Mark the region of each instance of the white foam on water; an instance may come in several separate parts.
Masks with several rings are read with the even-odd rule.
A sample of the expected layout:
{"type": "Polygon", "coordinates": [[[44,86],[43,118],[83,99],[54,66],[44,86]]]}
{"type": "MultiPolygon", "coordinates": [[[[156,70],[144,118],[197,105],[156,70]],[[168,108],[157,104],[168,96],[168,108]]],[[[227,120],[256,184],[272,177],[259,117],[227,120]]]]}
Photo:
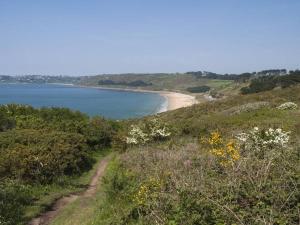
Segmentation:
{"type": "Polygon", "coordinates": [[[168,98],[164,96],[161,96],[165,99],[164,100],[159,109],[156,113],[159,113],[166,112],[168,108],[168,98]]]}

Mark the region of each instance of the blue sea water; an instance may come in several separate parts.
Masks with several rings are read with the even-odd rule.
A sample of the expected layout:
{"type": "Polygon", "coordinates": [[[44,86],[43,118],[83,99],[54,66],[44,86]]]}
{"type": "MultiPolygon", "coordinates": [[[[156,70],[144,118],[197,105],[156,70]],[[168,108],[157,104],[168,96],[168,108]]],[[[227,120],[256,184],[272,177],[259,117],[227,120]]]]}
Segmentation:
{"type": "Polygon", "coordinates": [[[65,107],[86,113],[91,116],[100,115],[107,118],[118,119],[134,118],[143,116],[153,114],[159,111],[163,105],[165,101],[163,97],[155,93],[148,93],[124,91],[120,91],[99,89],[78,87],[67,85],[45,84],[0,84],[0,104],[5,104],[14,103],[31,105],[35,107],[65,107]]]}

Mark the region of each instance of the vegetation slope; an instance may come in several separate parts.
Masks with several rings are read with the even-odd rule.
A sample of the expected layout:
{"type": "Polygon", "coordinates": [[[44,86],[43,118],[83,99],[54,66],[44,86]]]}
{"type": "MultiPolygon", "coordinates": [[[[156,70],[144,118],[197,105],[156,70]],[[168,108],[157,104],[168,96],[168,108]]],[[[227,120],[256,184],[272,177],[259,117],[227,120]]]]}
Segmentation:
{"type": "Polygon", "coordinates": [[[120,140],[115,146],[122,153],[112,162],[108,171],[104,185],[105,198],[94,213],[94,217],[88,220],[86,224],[168,224],[177,225],[190,224],[299,224],[300,174],[300,150],[299,146],[300,134],[300,113],[299,108],[277,107],[286,102],[293,102],[300,106],[300,85],[287,88],[269,91],[256,94],[242,95],[197,105],[161,114],[154,118],[160,121],[158,128],[165,127],[172,134],[159,138],[150,138],[152,130],[151,125],[152,117],[130,122],[136,127],[128,127],[128,132],[124,132],[129,138],[136,137],[137,142],[120,140]]]}

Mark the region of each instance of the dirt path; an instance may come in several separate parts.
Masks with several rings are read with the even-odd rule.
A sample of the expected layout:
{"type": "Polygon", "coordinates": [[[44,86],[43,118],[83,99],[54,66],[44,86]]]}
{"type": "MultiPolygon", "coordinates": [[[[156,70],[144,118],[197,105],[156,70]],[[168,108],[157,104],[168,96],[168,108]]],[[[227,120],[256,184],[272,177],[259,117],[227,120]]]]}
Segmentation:
{"type": "Polygon", "coordinates": [[[103,158],[98,165],[97,169],[87,189],[83,192],[63,197],[59,199],[55,202],[50,210],[31,220],[28,225],[48,225],[60,212],[64,207],[73,202],[77,199],[81,197],[91,197],[95,194],[97,190],[97,186],[103,176],[108,163],[108,157],[103,158]]]}

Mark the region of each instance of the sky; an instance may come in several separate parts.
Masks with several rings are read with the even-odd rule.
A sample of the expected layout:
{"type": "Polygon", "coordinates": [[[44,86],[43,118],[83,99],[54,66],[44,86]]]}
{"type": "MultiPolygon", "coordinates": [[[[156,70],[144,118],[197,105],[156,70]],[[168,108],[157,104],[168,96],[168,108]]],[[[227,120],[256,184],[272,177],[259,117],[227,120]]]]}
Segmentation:
{"type": "Polygon", "coordinates": [[[294,0],[117,0],[53,0],[49,1],[37,0],[0,0],[0,74],[13,74],[84,75],[90,75],[106,73],[148,73],[165,72],[210,71],[220,73],[232,73],[251,72],[267,69],[280,68],[295,69],[300,68],[300,0],[294,0]]]}

